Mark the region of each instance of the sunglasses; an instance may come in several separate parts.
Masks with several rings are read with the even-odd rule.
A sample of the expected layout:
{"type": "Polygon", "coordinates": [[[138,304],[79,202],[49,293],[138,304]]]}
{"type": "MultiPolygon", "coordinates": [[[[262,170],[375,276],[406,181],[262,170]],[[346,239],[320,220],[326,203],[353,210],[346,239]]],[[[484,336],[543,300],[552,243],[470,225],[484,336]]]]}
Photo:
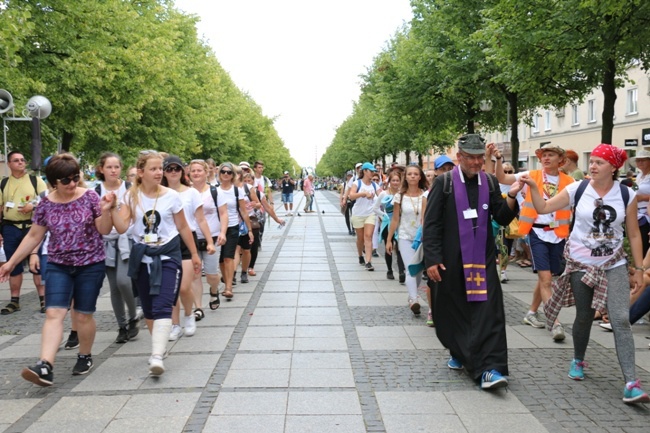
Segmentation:
{"type": "Polygon", "coordinates": [[[506,174],[514,174],[514,171],[510,170],[506,171],[503,172],[506,174]]]}
{"type": "Polygon", "coordinates": [[[67,185],[71,183],[72,182],[78,183],[80,180],[80,175],[76,175],[72,177],[61,178],[63,179],[58,179],[58,183],[59,182],[63,185],[67,185]]]}
{"type": "Polygon", "coordinates": [[[164,171],[168,173],[175,172],[179,172],[183,171],[183,168],[178,166],[179,165],[170,165],[172,166],[168,166],[164,171]]]}
{"type": "Polygon", "coordinates": [[[232,175],[233,173],[233,171],[229,170],[220,170],[220,174],[227,175],[232,175]]]}

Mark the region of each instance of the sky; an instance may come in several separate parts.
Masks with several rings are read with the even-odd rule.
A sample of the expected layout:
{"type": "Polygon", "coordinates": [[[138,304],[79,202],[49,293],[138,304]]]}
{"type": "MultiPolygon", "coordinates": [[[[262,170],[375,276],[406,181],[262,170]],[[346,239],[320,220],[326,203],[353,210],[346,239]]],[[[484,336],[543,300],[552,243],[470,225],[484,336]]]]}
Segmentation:
{"type": "Polygon", "coordinates": [[[199,15],[198,33],[212,48],[218,60],[239,88],[250,95],[262,108],[264,115],[275,119],[275,127],[294,159],[304,166],[314,166],[334,137],[337,128],[351,113],[360,93],[361,74],[366,73],[373,60],[402,25],[409,22],[412,16],[409,0],[176,0],[176,7],[184,12],[199,15]]]}

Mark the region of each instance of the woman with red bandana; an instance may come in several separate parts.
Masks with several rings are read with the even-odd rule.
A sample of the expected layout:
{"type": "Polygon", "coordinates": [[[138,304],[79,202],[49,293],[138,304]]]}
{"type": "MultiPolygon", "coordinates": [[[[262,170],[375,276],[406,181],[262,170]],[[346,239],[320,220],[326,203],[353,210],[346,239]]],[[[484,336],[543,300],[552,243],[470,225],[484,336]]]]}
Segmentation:
{"type": "Polygon", "coordinates": [[[635,192],[617,181],[617,174],[627,158],[625,151],[609,144],[600,144],[592,151],[589,163],[590,180],[570,184],[554,197],[546,201],[541,197],[533,180],[525,175],[519,180],[529,185],[535,209],[542,215],[569,206],[574,206],[574,225],[569,236],[564,253],[566,264],[565,272],[554,284],[552,297],[544,307],[547,318],[547,326],[552,325],[561,307],[576,305],[576,317],[573,325],[574,355],[568,375],[573,380],[584,380],[585,356],[595,311],[608,311],[614,334],[616,351],[626,384],[623,399],[625,403],[650,402],[650,397],[641,388],[635,372],[635,347],[629,320],[629,290],[628,263],[623,246],[623,236],[627,233],[631,248],[635,272],[632,278],[634,293],[643,288],[643,259],[639,227],[637,220],[637,201],[635,192]]]}

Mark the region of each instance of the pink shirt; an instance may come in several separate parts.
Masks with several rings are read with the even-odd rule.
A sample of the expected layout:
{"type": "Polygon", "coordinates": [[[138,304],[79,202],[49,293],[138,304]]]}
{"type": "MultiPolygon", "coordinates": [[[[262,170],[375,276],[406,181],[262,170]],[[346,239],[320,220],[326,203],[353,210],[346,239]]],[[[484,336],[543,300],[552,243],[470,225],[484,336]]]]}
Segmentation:
{"type": "Polygon", "coordinates": [[[303,192],[310,195],[313,194],[314,190],[313,189],[313,184],[311,180],[310,180],[309,177],[305,178],[303,185],[303,192]]]}

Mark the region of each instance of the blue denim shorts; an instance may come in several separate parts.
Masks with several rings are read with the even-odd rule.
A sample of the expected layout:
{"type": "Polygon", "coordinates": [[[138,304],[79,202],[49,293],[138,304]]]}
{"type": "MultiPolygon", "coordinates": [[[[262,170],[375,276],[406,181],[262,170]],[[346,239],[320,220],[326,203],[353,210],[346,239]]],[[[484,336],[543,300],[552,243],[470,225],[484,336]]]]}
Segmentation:
{"type": "Polygon", "coordinates": [[[282,197],[282,202],[285,203],[293,203],[293,193],[285,194],[283,192],[282,197]]]}
{"type": "Polygon", "coordinates": [[[550,271],[554,275],[560,275],[564,272],[565,262],[563,257],[563,253],[566,241],[564,240],[556,244],[540,240],[532,229],[527,237],[529,237],[531,253],[533,262],[533,269],[537,271],[550,271]]]}
{"type": "Polygon", "coordinates": [[[105,261],[82,266],[71,266],[52,263],[48,263],[46,273],[47,277],[45,293],[45,304],[46,308],[69,308],[73,300],[74,302],[74,310],[84,314],[93,314],[96,310],[96,304],[103,282],[105,275],[105,261]]]}
{"type": "MultiPolygon", "coordinates": [[[[1,229],[3,238],[3,243],[7,261],[11,258],[18,248],[20,244],[29,231],[29,228],[22,229],[16,226],[9,224],[4,224],[1,229]]],[[[23,262],[21,262],[16,264],[9,276],[14,276],[21,275],[24,271],[23,262]]]]}

